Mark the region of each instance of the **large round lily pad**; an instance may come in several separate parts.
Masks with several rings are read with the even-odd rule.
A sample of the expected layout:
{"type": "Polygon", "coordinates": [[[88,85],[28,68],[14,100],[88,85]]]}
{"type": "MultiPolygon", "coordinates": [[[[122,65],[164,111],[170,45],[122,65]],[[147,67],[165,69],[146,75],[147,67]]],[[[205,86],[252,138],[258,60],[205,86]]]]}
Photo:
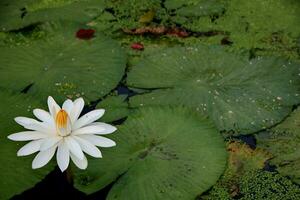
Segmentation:
{"type": "Polygon", "coordinates": [[[87,22],[97,16],[100,15],[104,8],[103,0],[80,0],[82,1],[74,0],[54,0],[56,1],[42,0],[37,1],[35,0],[1,0],[0,5],[0,31],[7,31],[19,29],[25,27],[29,25],[47,21],[60,20],[70,20],[80,22],[87,22]]]}
{"type": "Polygon", "coordinates": [[[117,144],[116,148],[103,149],[103,159],[93,159],[89,160],[89,167],[84,171],[76,171],[74,175],[75,177],[75,186],[82,191],[89,193],[94,192],[102,188],[111,182],[116,181],[109,193],[108,199],[143,199],[147,200],[168,199],[192,199],[208,189],[216,182],[226,166],[226,159],[227,159],[225,147],[222,137],[214,127],[211,122],[201,116],[186,109],[180,108],[146,108],[136,112],[127,119],[124,125],[118,127],[118,131],[110,136],[117,144]]]}
{"type": "Polygon", "coordinates": [[[186,48],[178,47],[172,48],[146,57],[137,64],[128,74],[127,85],[134,88],[145,89],[150,89],[150,92],[135,96],[129,100],[132,107],[152,105],[184,105],[192,108],[196,111],[202,112],[208,115],[215,123],[219,130],[233,131],[243,133],[251,133],[271,126],[282,120],[285,116],[291,112],[292,106],[300,102],[300,81],[299,77],[300,69],[298,63],[294,63],[278,58],[267,57],[267,58],[260,57],[250,60],[246,56],[238,55],[226,52],[223,48],[215,46],[211,47],[198,46],[186,48]]]}
{"type": "Polygon", "coordinates": [[[21,91],[29,85],[33,84],[28,93],[44,100],[47,96],[51,95],[58,99],[73,98],[81,96],[88,100],[95,100],[109,93],[118,83],[121,79],[125,70],[126,62],[125,54],[117,43],[101,34],[97,34],[93,39],[87,41],[78,39],[75,36],[76,31],[67,30],[65,33],[63,28],[54,33],[46,40],[40,40],[33,42],[28,45],[9,47],[0,47],[1,54],[0,57],[0,86],[17,91],[21,91]]]}
{"type": "Polygon", "coordinates": [[[49,164],[45,167],[34,171],[31,167],[31,163],[33,159],[33,156],[17,157],[17,152],[20,147],[26,143],[22,142],[14,142],[7,139],[7,135],[24,130],[18,124],[14,122],[14,117],[21,116],[26,116],[31,117],[32,109],[38,106],[41,108],[39,101],[28,96],[23,94],[13,94],[10,92],[2,90],[0,92],[1,99],[0,100],[0,122],[1,120],[0,129],[0,175],[1,179],[0,184],[0,199],[8,199],[13,196],[18,194],[32,187],[37,183],[44,178],[44,176],[54,168],[53,164],[49,164]]]}

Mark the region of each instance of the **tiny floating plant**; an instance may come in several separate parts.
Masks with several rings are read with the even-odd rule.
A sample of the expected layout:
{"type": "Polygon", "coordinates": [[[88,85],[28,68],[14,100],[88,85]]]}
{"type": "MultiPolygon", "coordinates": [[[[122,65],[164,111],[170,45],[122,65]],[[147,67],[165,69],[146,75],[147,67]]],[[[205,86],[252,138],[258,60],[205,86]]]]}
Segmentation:
{"type": "Polygon", "coordinates": [[[21,148],[17,153],[18,156],[26,156],[38,152],[32,163],[32,168],[34,169],[43,167],[53,158],[57,148],[56,158],[58,166],[63,173],[68,167],[70,158],[79,169],[86,169],[88,164],[87,159],[83,152],[91,156],[98,158],[102,157],[101,151],[95,146],[104,147],[111,147],[117,145],[114,141],[99,135],[109,134],[115,132],[117,127],[104,123],[95,121],[102,117],[105,111],[104,109],[98,109],[91,111],[79,118],[84,106],[84,100],[81,98],[76,99],[74,102],[68,99],[63,103],[62,108],[56,103],[54,99],[50,96],[48,99],[49,112],[39,109],[34,109],[33,112],[36,117],[39,121],[31,118],[23,117],[16,117],[15,121],[25,128],[31,130],[16,133],[9,135],[8,138],[15,141],[31,141],[21,148]]]}

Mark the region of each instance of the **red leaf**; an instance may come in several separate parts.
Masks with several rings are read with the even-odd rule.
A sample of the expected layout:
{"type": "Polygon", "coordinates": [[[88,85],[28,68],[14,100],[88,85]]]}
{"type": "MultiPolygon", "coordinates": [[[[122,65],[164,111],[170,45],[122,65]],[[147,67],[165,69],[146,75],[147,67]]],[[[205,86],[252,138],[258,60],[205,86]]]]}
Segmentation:
{"type": "Polygon", "coordinates": [[[80,39],[83,39],[88,40],[92,38],[93,37],[94,37],[95,30],[91,29],[81,29],[76,32],[76,37],[80,39]]]}
{"type": "Polygon", "coordinates": [[[137,50],[143,50],[144,49],[144,45],[140,43],[133,43],[132,45],[131,43],[131,48],[137,50]]]}

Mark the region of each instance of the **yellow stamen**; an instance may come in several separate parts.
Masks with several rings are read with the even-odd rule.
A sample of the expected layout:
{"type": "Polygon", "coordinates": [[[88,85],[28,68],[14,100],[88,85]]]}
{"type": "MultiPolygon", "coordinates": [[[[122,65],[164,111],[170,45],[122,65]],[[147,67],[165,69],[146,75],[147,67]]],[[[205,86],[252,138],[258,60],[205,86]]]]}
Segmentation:
{"type": "Polygon", "coordinates": [[[58,128],[66,128],[67,126],[68,119],[68,115],[66,111],[62,109],[57,113],[56,118],[56,124],[58,128]]]}

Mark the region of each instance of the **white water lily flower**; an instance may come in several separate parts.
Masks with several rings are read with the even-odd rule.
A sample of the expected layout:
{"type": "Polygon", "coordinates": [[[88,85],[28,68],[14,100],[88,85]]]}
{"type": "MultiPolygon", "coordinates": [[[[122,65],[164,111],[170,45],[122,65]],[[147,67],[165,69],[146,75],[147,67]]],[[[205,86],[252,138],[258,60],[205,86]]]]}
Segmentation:
{"type": "Polygon", "coordinates": [[[32,168],[34,169],[42,167],[50,161],[54,155],[57,148],[56,159],[59,167],[63,172],[68,168],[70,157],[77,167],[81,169],[86,169],[88,164],[84,152],[89,155],[98,158],[102,157],[100,150],[95,146],[104,147],[111,147],[117,144],[112,140],[99,135],[109,134],[116,131],[116,127],[105,123],[95,121],[102,117],[105,111],[104,109],[100,109],[94,110],[78,118],[84,106],[84,100],[81,98],[76,99],[74,102],[68,99],[63,103],[62,108],[58,105],[52,97],[48,97],[48,102],[49,112],[39,109],[34,109],[33,113],[40,121],[31,118],[23,117],[16,117],[15,121],[30,131],[19,132],[9,135],[8,138],[15,141],[30,141],[17,152],[17,156],[24,156],[39,152],[34,159],[32,163],[32,168]]]}

